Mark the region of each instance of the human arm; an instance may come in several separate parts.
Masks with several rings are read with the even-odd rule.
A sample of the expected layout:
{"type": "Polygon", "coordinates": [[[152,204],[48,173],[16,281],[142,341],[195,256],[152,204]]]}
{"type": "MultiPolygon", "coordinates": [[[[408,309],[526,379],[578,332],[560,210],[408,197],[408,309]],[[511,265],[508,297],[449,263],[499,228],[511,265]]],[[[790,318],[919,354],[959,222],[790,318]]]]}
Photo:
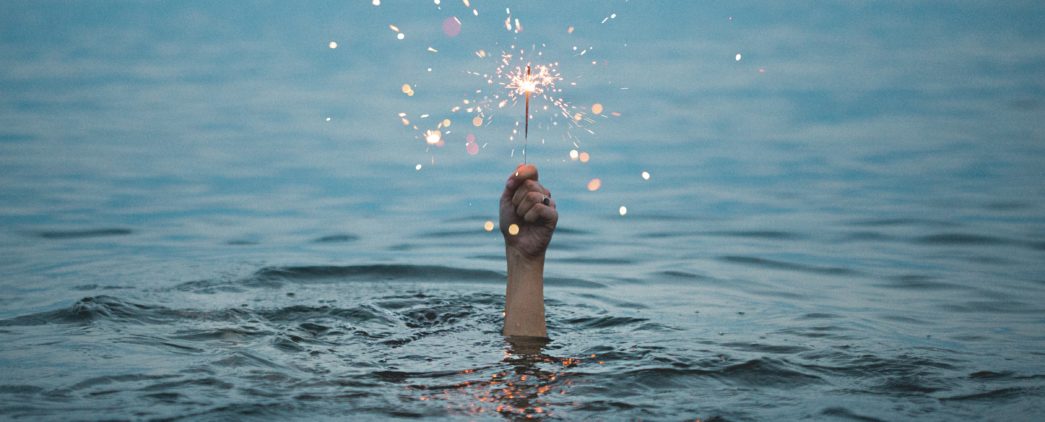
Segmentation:
{"type": "Polygon", "coordinates": [[[537,169],[530,164],[518,167],[509,178],[500,200],[500,228],[505,240],[508,280],[506,294],[504,336],[547,337],[543,299],[543,273],[546,251],[557,223],[558,217],[554,200],[550,198],[550,192],[539,183],[537,169]]]}

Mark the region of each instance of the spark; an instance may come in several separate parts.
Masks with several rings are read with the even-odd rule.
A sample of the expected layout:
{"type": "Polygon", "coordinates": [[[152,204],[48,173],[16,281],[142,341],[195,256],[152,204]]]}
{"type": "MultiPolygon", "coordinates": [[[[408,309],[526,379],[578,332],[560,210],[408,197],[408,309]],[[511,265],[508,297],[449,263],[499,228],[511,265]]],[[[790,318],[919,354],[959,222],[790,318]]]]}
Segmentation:
{"type": "Polygon", "coordinates": [[[435,145],[439,143],[442,138],[442,134],[440,130],[427,130],[424,136],[426,143],[430,145],[435,145]]]}

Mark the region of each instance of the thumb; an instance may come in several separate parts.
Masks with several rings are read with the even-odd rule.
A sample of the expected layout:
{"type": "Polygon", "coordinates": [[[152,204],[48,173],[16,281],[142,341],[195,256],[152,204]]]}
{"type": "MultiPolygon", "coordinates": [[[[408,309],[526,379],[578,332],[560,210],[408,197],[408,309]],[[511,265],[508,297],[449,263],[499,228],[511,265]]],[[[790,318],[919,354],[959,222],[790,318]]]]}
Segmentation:
{"type": "Polygon", "coordinates": [[[529,179],[536,181],[538,180],[538,172],[537,168],[533,165],[527,164],[520,164],[516,169],[512,177],[517,179],[521,181],[529,179]]]}

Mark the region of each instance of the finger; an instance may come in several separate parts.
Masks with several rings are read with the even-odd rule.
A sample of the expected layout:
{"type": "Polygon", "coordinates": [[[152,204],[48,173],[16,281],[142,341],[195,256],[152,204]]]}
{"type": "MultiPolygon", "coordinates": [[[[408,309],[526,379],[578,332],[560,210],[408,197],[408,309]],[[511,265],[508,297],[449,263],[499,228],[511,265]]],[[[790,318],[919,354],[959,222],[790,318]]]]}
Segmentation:
{"type": "Polygon", "coordinates": [[[539,220],[550,222],[554,225],[557,221],[557,212],[549,206],[546,206],[542,204],[538,204],[533,207],[523,216],[523,220],[529,223],[533,223],[539,220]]]}
{"type": "Polygon", "coordinates": [[[538,180],[538,172],[536,167],[532,165],[527,164],[523,164],[518,166],[512,176],[519,179],[528,180],[538,180]]]}
{"type": "Polygon", "coordinates": [[[512,199],[512,204],[519,205],[525,195],[529,192],[534,191],[543,192],[543,188],[536,181],[530,180],[525,180],[516,191],[512,199]]]}
{"type": "Polygon", "coordinates": [[[543,206],[542,202],[545,197],[542,193],[530,191],[524,197],[524,198],[516,208],[516,212],[518,216],[523,217],[530,209],[539,204],[543,206]]]}

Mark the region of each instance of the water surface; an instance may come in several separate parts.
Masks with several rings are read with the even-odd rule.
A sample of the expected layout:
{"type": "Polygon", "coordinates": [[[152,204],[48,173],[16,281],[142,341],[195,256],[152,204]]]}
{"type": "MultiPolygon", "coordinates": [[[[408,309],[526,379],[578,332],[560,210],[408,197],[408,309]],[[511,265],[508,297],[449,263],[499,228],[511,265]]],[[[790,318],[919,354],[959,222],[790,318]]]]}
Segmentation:
{"type": "Polygon", "coordinates": [[[509,5],[527,28],[517,36],[502,30],[504,3],[474,1],[479,18],[457,4],[277,4],[4,2],[0,7],[0,388],[0,415],[12,419],[412,418],[500,419],[519,415],[568,419],[718,420],[815,419],[866,420],[1041,419],[1045,394],[1045,216],[1044,35],[1034,2],[997,6],[966,2],[935,4],[692,3],[649,6],[632,2],[509,5]],[[550,344],[511,344],[500,336],[504,287],[503,244],[482,223],[496,218],[497,196],[516,160],[504,133],[510,118],[477,130],[456,119],[445,148],[427,151],[396,114],[443,113],[477,86],[462,73],[483,65],[473,52],[512,44],[547,44],[582,81],[570,92],[577,104],[601,103],[622,116],[601,118],[579,145],[593,157],[587,165],[568,160],[569,142],[545,127],[527,150],[558,202],[562,220],[548,253],[546,292],[550,344]],[[461,36],[450,40],[439,32],[442,20],[455,14],[463,20],[461,36]],[[466,154],[462,137],[470,128],[487,146],[476,157],[466,154]],[[573,45],[593,47],[590,70],[568,53],[573,45]],[[597,193],[584,188],[594,176],[604,181],[597,193]],[[408,36],[397,41],[387,24],[397,24],[408,36]],[[414,98],[401,95],[402,83],[416,84],[414,98]]]}

